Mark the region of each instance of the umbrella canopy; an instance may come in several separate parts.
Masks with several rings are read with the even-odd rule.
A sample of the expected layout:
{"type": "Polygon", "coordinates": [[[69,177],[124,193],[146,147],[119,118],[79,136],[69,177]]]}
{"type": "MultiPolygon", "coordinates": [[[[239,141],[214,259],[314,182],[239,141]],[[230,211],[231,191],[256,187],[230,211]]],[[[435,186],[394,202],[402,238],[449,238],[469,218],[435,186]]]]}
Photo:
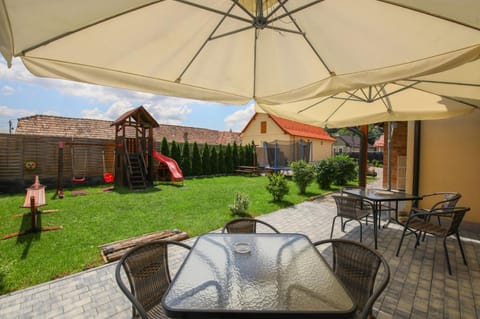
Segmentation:
{"type": "Polygon", "coordinates": [[[20,56],[29,71],[38,76],[58,78],[182,97],[235,104],[244,104],[253,98],[261,103],[274,104],[303,100],[406,78],[417,78],[456,67],[480,57],[480,23],[478,19],[480,4],[479,0],[464,0],[460,6],[456,0],[294,0],[164,0],[47,0],[2,0],[0,7],[0,50],[9,64],[14,56],[20,56]]]}
{"type": "Polygon", "coordinates": [[[395,121],[426,120],[442,119],[467,114],[480,107],[480,99],[479,90],[477,86],[477,100],[469,99],[469,102],[463,102],[452,98],[431,93],[418,89],[414,85],[407,86],[395,83],[391,83],[342,93],[330,96],[278,105],[256,104],[256,111],[269,113],[285,118],[317,126],[334,128],[354,126],[383,122],[395,121]]]}

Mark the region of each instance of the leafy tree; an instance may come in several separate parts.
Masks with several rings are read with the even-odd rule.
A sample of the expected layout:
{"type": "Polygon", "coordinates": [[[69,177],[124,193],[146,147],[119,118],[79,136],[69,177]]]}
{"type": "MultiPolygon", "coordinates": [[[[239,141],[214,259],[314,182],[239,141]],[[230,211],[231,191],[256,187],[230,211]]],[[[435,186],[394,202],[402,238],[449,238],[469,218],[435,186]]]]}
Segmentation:
{"type": "Polygon", "coordinates": [[[233,172],[234,163],[233,162],[233,152],[232,147],[229,142],[225,150],[225,173],[230,174],[233,172]]]}
{"type": "Polygon", "coordinates": [[[191,176],[192,172],[192,164],[190,154],[190,147],[187,139],[184,143],[182,151],[182,165],[181,167],[184,174],[184,176],[191,176]]]}
{"type": "Polygon", "coordinates": [[[166,137],[163,137],[161,144],[161,153],[164,155],[169,157],[170,156],[170,152],[168,143],[166,137]]]}
{"type": "Polygon", "coordinates": [[[205,143],[202,152],[202,171],[204,175],[210,175],[211,171],[210,158],[210,151],[209,147],[207,143],[205,143]]]}
{"type": "Polygon", "coordinates": [[[198,145],[195,141],[193,144],[192,155],[192,175],[194,176],[198,176],[203,174],[202,169],[202,164],[200,152],[198,145]]]}
{"type": "Polygon", "coordinates": [[[219,163],[217,151],[215,146],[213,146],[211,150],[210,159],[210,170],[211,174],[217,174],[219,171],[219,163]]]}
{"type": "Polygon", "coordinates": [[[224,174],[226,173],[225,160],[225,152],[222,145],[219,145],[218,156],[218,173],[220,174],[224,174]]]}

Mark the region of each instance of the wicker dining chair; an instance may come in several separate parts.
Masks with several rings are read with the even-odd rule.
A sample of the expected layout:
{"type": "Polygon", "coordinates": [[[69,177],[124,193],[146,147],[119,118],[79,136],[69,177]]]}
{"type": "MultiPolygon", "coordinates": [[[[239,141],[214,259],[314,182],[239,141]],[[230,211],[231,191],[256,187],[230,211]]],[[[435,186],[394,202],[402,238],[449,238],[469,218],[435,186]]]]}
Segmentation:
{"type": "Polygon", "coordinates": [[[373,207],[371,203],[360,198],[352,196],[332,195],[336,203],[337,211],[337,215],[333,218],[330,237],[332,239],[336,218],[341,217],[341,230],[344,231],[346,223],[350,221],[355,220],[360,224],[360,242],[362,242],[362,225],[361,220],[367,218],[371,214],[373,215],[374,211],[373,207]],[[347,220],[343,221],[344,217],[347,220]]]}
{"type": "MultiPolygon", "coordinates": [[[[330,261],[330,265],[335,274],[343,283],[356,303],[357,307],[355,318],[374,318],[372,311],[373,305],[380,295],[388,285],[390,278],[390,268],[384,257],[376,251],[362,244],[355,241],[343,239],[328,239],[315,242],[314,244],[317,248],[322,245],[331,244],[331,258],[325,258],[330,261]],[[381,278],[379,275],[380,264],[382,267],[381,278]]],[[[330,252],[327,250],[323,250],[322,254],[326,257],[330,252]]]]}
{"type": "Polygon", "coordinates": [[[405,225],[397,250],[396,255],[398,257],[407,229],[411,231],[415,234],[416,238],[415,249],[419,246],[422,233],[432,235],[443,239],[443,245],[449,273],[451,276],[452,272],[447,247],[446,239],[450,236],[455,235],[457,239],[465,266],[467,263],[459,232],[459,227],[464,217],[465,213],[471,209],[467,207],[454,207],[448,208],[440,207],[433,210],[427,211],[422,211],[412,210],[405,225]],[[431,217],[444,217],[443,221],[448,221],[445,226],[431,221],[431,217]]]}
{"type": "Polygon", "coordinates": [[[157,318],[168,318],[163,309],[161,304],[161,300],[171,281],[171,277],[168,262],[168,247],[172,245],[183,247],[190,250],[190,246],[180,242],[167,240],[159,240],[150,242],[134,247],[124,254],[116,266],[115,276],[117,283],[122,291],[132,303],[132,310],[133,318],[140,318],[144,319],[157,318]],[[122,267],[128,280],[128,287],[124,281],[121,273],[122,267]]]}
{"type": "Polygon", "coordinates": [[[257,233],[257,224],[262,225],[271,230],[276,233],[280,233],[275,227],[264,221],[252,218],[239,218],[230,221],[226,223],[222,229],[222,233],[257,233]]]}
{"type": "MultiPolygon", "coordinates": [[[[432,198],[437,200],[429,209],[413,208],[416,212],[424,212],[437,211],[437,213],[439,209],[447,209],[452,208],[456,206],[461,197],[461,194],[456,192],[436,192],[423,195],[422,196],[423,199],[432,198]]],[[[440,220],[442,216],[436,216],[440,226],[441,223],[440,220]]]]}

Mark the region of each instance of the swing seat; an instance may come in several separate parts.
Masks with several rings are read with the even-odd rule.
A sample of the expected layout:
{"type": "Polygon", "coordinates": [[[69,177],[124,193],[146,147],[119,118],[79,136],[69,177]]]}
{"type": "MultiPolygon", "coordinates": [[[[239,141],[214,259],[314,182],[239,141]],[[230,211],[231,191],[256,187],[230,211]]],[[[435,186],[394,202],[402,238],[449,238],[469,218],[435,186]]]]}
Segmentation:
{"type": "Polygon", "coordinates": [[[105,173],[103,174],[104,180],[107,183],[112,183],[114,180],[114,175],[111,173],[105,173]]]}
{"type": "Polygon", "coordinates": [[[78,177],[72,177],[72,182],[77,183],[82,183],[86,181],[86,177],[76,178],[78,177]]]}

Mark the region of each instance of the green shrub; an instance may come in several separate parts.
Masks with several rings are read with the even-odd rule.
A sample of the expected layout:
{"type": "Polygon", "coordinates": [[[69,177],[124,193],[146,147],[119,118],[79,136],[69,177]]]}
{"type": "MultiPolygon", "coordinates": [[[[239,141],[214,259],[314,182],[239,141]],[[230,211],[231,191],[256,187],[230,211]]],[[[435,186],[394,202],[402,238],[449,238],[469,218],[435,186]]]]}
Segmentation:
{"type": "Polygon", "coordinates": [[[305,194],[307,186],[314,181],[314,171],[312,165],[302,160],[301,160],[290,163],[289,165],[293,172],[293,180],[299,188],[299,194],[305,194]]]}
{"type": "Polygon", "coordinates": [[[282,201],[283,197],[287,194],[289,193],[289,189],[286,178],[285,176],[279,173],[273,173],[267,175],[269,182],[266,186],[267,191],[273,196],[273,201],[277,202],[282,201]]]}
{"type": "Polygon", "coordinates": [[[247,215],[247,212],[249,204],[249,196],[240,192],[236,192],[234,197],[234,201],[233,205],[229,205],[229,209],[230,209],[232,215],[238,215],[242,216],[243,215],[247,215]]]}
{"type": "Polygon", "coordinates": [[[335,174],[335,167],[332,160],[330,159],[325,159],[316,163],[314,166],[315,179],[320,189],[330,189],[330,187],[334,180],[335,174]]]}
{"type": "Polygon", "coordinates": [[[343,155],[337,155],[331,158],[332,161],[335,168],[334,183],[339,186],[346,185],[350,181],[354,180],[357,175],[357,166],[352,158],[347,155],[341,154],[343,155]]]}

